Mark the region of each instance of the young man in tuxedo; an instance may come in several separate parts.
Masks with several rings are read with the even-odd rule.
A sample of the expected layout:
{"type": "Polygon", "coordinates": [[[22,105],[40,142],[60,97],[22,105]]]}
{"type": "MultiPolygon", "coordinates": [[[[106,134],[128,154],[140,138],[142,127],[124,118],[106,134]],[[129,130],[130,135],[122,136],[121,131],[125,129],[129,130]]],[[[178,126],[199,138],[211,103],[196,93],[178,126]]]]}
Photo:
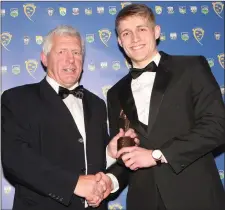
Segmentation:
{"type": "MultiPolygon", "coordinates": [[[[54,210],[75,209],[80,210],[88,208],[88,204],[96,207],[100,210],[107,210],[106,202],[101,202],[111,191],[113,187],[110,176],[103,173],[106,167],[106,146],[109,140],[106,121],[107,115],[104,101],[78,84],[82,73],[84,54],[84,47],[79,32],[69,26],[59,26],[50,32],[45,39],[41,56],[41,60],[47,69],[47,75],[40,83],[25,85],[7,90],[2,94],[2,164],[6,178],[14,184],[15,188],[15,194],[13,206],[13,210],[54,210]]],[[[112,139],[111,144],[124,134],[122,130],[112,139]]],[[[135,137],[135,134],[129,131],[125,134],[135,137]]]]}
{"type": "Polygon", "coordinates": [[[110,132],[113,137],[118,131],[118,119],[122,109],[130,121],[130,125],[137,133],[140,140],[140,147],[125,147],[117,153],[117,157],[123,154],[124,167],[118,164],[113,165],[109,171],[118,178],[120,189],[128,184],[127,205],[127,210],[217,210],[225,209],[224,202],[225,194],[213,156],[212,151],[225,143],[225,110],[220,89],[204,56],[172,56],[157,50],[157,40],[160,36],[160,26],[156,25],[154,15],[151,9],[142,4],[132,4],[122,9],[118,14],[116,20],[116,30],[118,34],[118,42],[131,61],[132,65],[130,72],[112,87],[108,92],[107,98],[110,132]]]}

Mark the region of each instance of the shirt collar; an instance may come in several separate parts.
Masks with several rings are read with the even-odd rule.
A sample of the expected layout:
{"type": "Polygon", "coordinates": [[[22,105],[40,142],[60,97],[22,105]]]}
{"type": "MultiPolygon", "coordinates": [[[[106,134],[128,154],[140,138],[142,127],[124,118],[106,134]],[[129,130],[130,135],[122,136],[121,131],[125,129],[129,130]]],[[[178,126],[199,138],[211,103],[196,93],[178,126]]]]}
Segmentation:
{"type": "MultiPolygon", "coordinates": [[[[57,83],[54,79],[47,75],[46,76],[46,80],[55,91],[58,95],[59,87],[60,85],[61,87],[61,85],[57,83]]],[[[78,81],[77,83],[75,83],[72,87],[68,88],[67,89],[71,90],[75,88],[79,85],[78,81]]]]}
{"type": "Polygon", "coordinates": [[[161,57],[161,56],[158,51],[157,54],[153,57],[152,62],[153,60],[158,67],[161,57]]]}

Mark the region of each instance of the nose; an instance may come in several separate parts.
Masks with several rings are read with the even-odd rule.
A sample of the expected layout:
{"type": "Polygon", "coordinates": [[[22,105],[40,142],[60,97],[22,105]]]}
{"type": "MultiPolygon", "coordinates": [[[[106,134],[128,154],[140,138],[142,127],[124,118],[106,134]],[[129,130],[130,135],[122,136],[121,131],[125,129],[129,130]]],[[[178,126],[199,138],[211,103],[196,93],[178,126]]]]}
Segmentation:
{"type": "Polygon", "coordinates": [[[133,42],[138,42],[140,39],[139,33],[135,32],[136,33],[133,33],[132,39],[133,37],[133,42]]]}
{"type": "Polygon", "coordinates": [[[75,60],[74,56],[72,52],[68,52],[67,57],[67,61],[68,59],[69,63],[73,63],[72,64],[76,61],[75,60]]]}

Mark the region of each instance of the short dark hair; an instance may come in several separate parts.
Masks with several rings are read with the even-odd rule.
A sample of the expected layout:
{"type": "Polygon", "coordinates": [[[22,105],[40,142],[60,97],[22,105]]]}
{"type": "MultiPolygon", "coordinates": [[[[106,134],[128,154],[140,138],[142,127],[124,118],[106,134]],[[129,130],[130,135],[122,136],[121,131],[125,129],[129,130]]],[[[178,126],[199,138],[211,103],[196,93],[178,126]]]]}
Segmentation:
{"type": "Polygon", "coordinates": [[[118,28],[120,21],[126,19],[127,17],[134,16],[140,16],[148,19],[151,24],[152,22],[154,26],[155,24],[155,17],[153,12],[151,8],[150,8],[144,4],[131,4],[127,6],[126,6],[122,9],[120,11],[117,16],[115,22],[115,26],[118,33],[118,28]]]}

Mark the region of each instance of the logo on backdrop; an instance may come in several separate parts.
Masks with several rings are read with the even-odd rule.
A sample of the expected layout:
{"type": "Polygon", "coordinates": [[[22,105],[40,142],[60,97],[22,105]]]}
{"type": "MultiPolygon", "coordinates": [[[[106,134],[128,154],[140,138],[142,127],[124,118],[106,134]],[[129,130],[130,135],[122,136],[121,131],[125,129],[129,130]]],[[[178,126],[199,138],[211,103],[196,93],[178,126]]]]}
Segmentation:
{"type": "Polygon", "coordinates": [[[222,68],[224,69],[224,53],[222,53],[218,55],[218,60],[222,68]]]}
{"type": "Polygon", "coordinates": [[[48,8],[47,11],[49,16],[53,16],[54,13],[54,9],[52,8],[48,8]]]}
{"type": "Polygon", "coordinates": [[[36,43],[39,45],[41,45],[43,41],[43,37],[41,36],[36,36],[36,43]]]}
{"type": "Polygon", "coordinates": [[[132,67],[130,63],[129,64],[128,60],[125,59],[125,63],[127,68],[130,69],[132,67]]]}
{"type": "Polygon", "coordinates": [[[223,170],[219,170],[220,179],[222,179],[220,180],[224,179],[224,171],[223,170]]]}
{"type": "Polygon", "coordinates": [[[204,30],[202,28],[198,27],[196,28],[194,28],[192,29],[194,37],[199,44],[204,45],[200,42],[204,36],[204,30]]]}
{"type": "Polygon", "coordinates": [[[208,63],[210,67],[213,67],[214,65],[214,59],[212,58],[207,58],[208,63]]]}
{"type": "Polygon", "coordinates": [[[0,12],[0,16],[3,17],[4,17],[6,12],[5,9],[1,9],[0,12]]]}
{"type": "Polygon", "coordinates": [[[28,36],[24,36],[24,45],[28,45],[30,41],[30,37],[28,36]]]}
{"type": "Polygon", "coordinates": [[[24,12],[28,19],[32,21],[34,21],[30,18],[34,15],[36,8],[37,7],[33,4],[25,4],[23,5],[24,9],[24,12]]]}
{"type": "Polygon", "coordinates": [[[196,12],[197,14],[197,9],[198,11],[197,6],[190,6],[190,9],[191,13],[195,14],[196,12]]]}
{"type": "Polygon", "coordinates": [[[127,6],[133,3],[129,2],[123,2],[122,4],[121,2],[121,7],[122,9],[127,6]]]}
{"type": "Polygon", "coordinates": [[[222,13],[224,8],[224,4],[221,2],[214,2],[212,3],[214,12],[221,18],[222,18],[221,13],[222,13]]]}
{"type": "Polygon", "coordinates": [[[120,69],[120,61],[113,61],[112,64],[112,68],[116,71],[120,69]]]}
{"type": "Polygon", "coordinates": [[[170,39],[172,40],[176,40],[177,38],[177,33],[175,32],[171,32],[170,35],[170,39]]]}
{"type": "Polygon", "coordinates": [[[102,29],[98,31],[99,33],[100,40],[102,41],[104,45],[108,47],[108,45],[107,44],[111,36],[111,33],[109,29],[102,29]]]}
{"type": "Polygon", "coordinates": [[[155,6],[155,10],[156,14],[160,15],[160,13],[161,15],[163,10],[161,6],[155,6]]]}
{"type": "Polygon", "coordinates": [[[61,16],[65,16],[67,11],[68,10],[64,7],[59,7],[59,12],[61,16]]]}
{"type": "Polygon", "coordinates": [[[79,8],[72,8],[72,14],[75,15],[79,15],[79,8]]]}
{"type": "Polygon", "coordinates": [[[12,73],[16,75],[18,75],[20,72],[20,65],[12,65],[12,73]]]}
{"type": "Polygon", "coordinates": [[[106,69],[108,67],[108,63],[105,61],[101,62],[100,61],[100,65],[101,69],[106,69]]]}
{"type": "Polygon", "coordinates": [[[10,16],[14,17],[14,18],[18,16],[18,8],[11,8],[10,11],[10,16]]]}
{"type": "Polygon", "coordinates": [[[221,36],[221,33],[219,32],[214,32],[214,36],[216,40],[220,40],[221,36]]]}
{"type": "Polygon", "coordinates": [[[202,5],[201,8],[201,12],[206,15],[207,14],[209,13],[209,9],[207,5],[202,5]]]}
{"type": "Polygon", "coordinates": [[[109,14],[114,15],[118,12],[117,11],[116,6],[109,6],[109,14]]]}
{"type": "Polygon", "coordinates": [[[104,86],[102,88],[102,92],[105,98],[107,97],[107,94],[108,90],[113,86],[109,85],[104,86]]]}
{"type": "Polygon", "coordinates": [[[97,68],[96,67],[95,64],[91,61],[92,62],[88,63],[88,70],[93,71],[97,68]]]}
{"type": "Polygon", "coordinates": [[[11,193],[12,189],[13,188],[9,185],[5,185],[4,188],[4,193],[7,195],[11,193]]]}
{"type": "Polygon", "coordinates": [[[165,31],[164,33],[163,31],[160,35],[160,41],[165,41],[166,39],[165,31]]]}
{"type": "Polygon", "coordinates": [[[223,95],[224,97],[225,93],[225,88],[223,84],[220,88],[222,96],[223,95]]]}
{"type": "Polygon", "coordinates": [[[12,35],[8,32],[4,32],[1,34],[0,41],[2,45],[6,50],[11,51],[6,47],[10,44],[12,37],[12,35]]]}
{"type": "Polygon", "coordinates": [[[7,66],[1,66],[1,70],[2,74],[3,74],[7,73],[7,66]]]}
{"type": "Polygon", "coordinates": [[[86,40],[89,44],[90,43],[94,42],[94,34],[86,34],[86,40]]]}
{"type": "Polygon", "coordinates": [[[88,15],[92,15],[92,8],[90,6],[89,8],[85,8],[85,14],[88,15]]]}
{"type": "Polygon", "coordinates": [[[35,73],[38,66],[38,62],[37,61],[33,59],[30,59],[26,61],[25,62],[26,69],[30,76],[35,79],[34,74],[35,73]]]}
{"type": "Polygon", "coordinates": [[[174,14],[174,7],[173,6],[169,6],[168,8],[167,6],[167,13],[170,14],[174,14]]]}
{"type": "Polygon", "coordinates": [[[186,14],[187,13],[186,8],[186,6],[179,6],[179,12],[182,14],[186,14]]]}
{"type": "Polygon", "coordinates": [[[97,7],[97,13],[100,14],[104,14],[104,7],[97,7]]]}
{"type": "Polygon", "coordinates": [[[187,41],[189,40],[189,33],[187,32],[181,32],[181,39],[186,42],[187,41]]]}
{"type": "Polygon", "coordinates": [[[109,210],[122,210],[123,208],[123,206],[121,204],[117,203],[112,203],[114,204],[109,204],[108,208],[109,206],[109,210]]]}

